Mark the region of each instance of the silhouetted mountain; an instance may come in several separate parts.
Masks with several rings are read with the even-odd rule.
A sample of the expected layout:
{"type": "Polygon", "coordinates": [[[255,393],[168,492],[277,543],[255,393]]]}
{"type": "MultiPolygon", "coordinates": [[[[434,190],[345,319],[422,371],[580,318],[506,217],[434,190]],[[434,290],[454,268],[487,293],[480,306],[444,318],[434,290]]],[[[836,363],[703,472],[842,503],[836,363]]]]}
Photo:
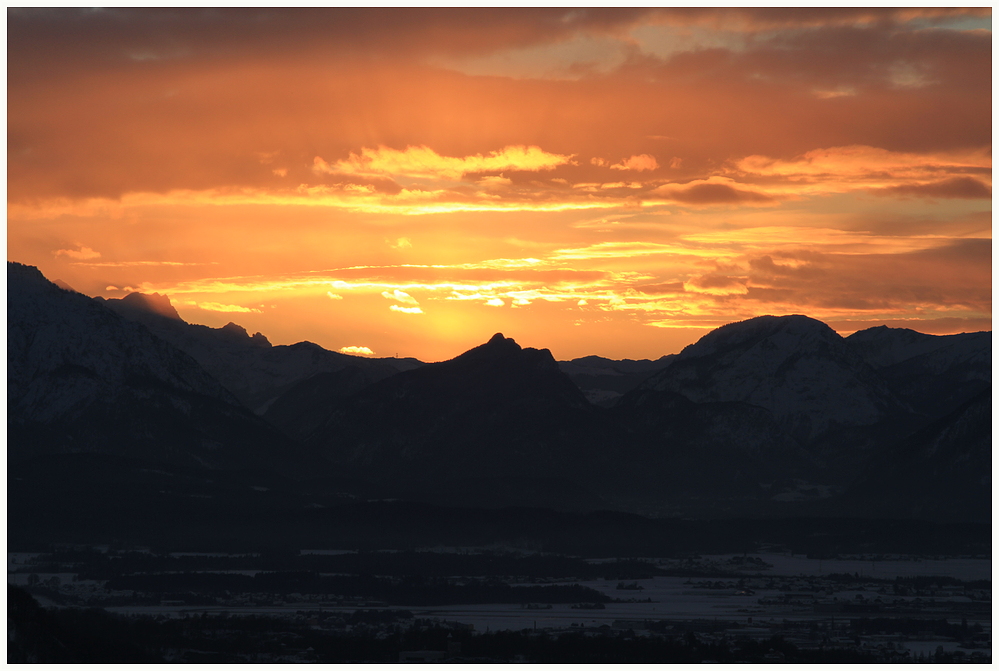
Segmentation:
{"type": "Polygon", "coordinates": [[[605,482],[616,477],[606,469],[620,458],[621,437],[559,368],[549,351],[520,347],[515,341],[496,334],[490,341],[451,360],[404,372],[365,388],[338,405],[308,442],[346,473],[381,482],[395,482],[410,487],[471,478],[567,478],[587,487],[602,468],[605,482]]]}
{"type": "Polygon", "coordinates": [[[822,323],[804,316],[762,317],[715,329],[679,354],[656,361],[616,361],[592,356],[558,364],[548,350],[524,348],[501,334],[449,361],[424,365],[414,360],[368,359],[330,352],[310,343],[273,347],[261,333],[252,336],[234,323],[218,329],[184,323],[165,296],[132,294],[120,300],[100,301],[57,287],[33,268],[11,263],[8,267],[8,465],[18,474],[12,495],[18,500],[48,500],[53,487],[64,493],[48,523],[57,524],[60,509],[86,498],[98,481],[111,506],[141,499],[148,515],[166,505],[162,522],[191,509],[189,498],[206,497],[245,521],[275,501],[290,515],[341,500],[396,498],[442,505],[492,507],[532,505],[567,511],[612,508],[654,514],[781,514],[807,504],[814,514],[898,515],[977,520],[990,495],[990,483],[981,479],[990,465],[990,333],[930,336],[901,329],[870,329],[844,339],[822,323]],[[272,423],[304,444],[300,449],[240,403],[236,390],[272,423]],[[611,409],[593,405],[597,392],[624,394],[611,409]],[[310,484],[281,479],[281,475],[314,478],[310,484]]]}
{"type": "Polygon", "coordinates": [[[125,319],[86,296],[57,287],[33,267],[8,262],[8,464],[45,454],[88,453],[121,455],[154,462],[224,469],[265,468],[303,472],[303,455],[296,453],[290,442],[248,411],[192,358],[150,333],[144,326],[125,319]]]}
{"type": "MultiPolygon", "coordinates": [[[[132,293],[121,299],[103,299],[106,305],[126,318],[143,324],[155,334],[191,356],[251,410],[262,415],[274,400],[293,386],[317,374],[336,372],[348,367],[356,367],[370,383],[423,364],[417,360],[388,358],[372,359],[333,352],[307,341],[288,346],[273,346],[262,333],[248,334],[244,328],[232,322],[220,328],[190,324],[181,319],[167,297],[157,294],[132,293]]],[[[335,396],[342,395],[346,390],[332,390],[335,396]]],[[[357,382],[357,376],[349,378],[349,386],[357,382]]]]}
{"type": "Polygon", "coordinates": [[[878,371],[898,397],[908,403],[917,411],[930,416],[940,416],[950,412],[989,387],[991,383],[991,332],[966,333],[942,336],[924,334],[911,330],[881,326],[857,332],[846,338],[846,343],[878,371]]]}
{"type": "Polygon", "coordinates": [[[568,375],[573,382],[579,387],[589,401],[594,404],[609,407],[622,395],[633,389],[654,373],[662,370],[675,355],[666,355],[657,360],[614,360],[592,355],[558,363],[560,370],[568,375]]]}
{"type": "Polygon", "coordinates": [[[271,402],[263,415],[265,419],[290,436],[299,440],[305,440],[311,436],[328,417],[336,406],[343,400],[386,376],[351,365],[332,372],[322,372],[307,378],[295,384],[271,402]]]}

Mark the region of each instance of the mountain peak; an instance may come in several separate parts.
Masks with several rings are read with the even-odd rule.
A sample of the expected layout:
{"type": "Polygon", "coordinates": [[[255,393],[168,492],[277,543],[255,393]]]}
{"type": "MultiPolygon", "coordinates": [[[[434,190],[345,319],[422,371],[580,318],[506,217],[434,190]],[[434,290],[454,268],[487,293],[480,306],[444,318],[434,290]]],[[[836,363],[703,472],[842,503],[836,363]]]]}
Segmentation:
{"type": "Polygon", "coordinates": [[[485,343],[469,350],[458,356],[453,360],[470,361],[489,360],[506,357],[521,352],[522,348],[514,339],[504,337],[502,333],[496,333],[485,343]]]}
{"type": "Polygon", "coordinates": [[[841,341],[842,339],[831,327],[820,321],[804,315],[787,315],[781,316],[765,315],[725,325],[714,330],[683,350],[679,355],[680,359],[706,356],[725,351],[733,347],[738,347],[761,341],[782,334],[782,339],[801,340],[841,341]]]}
{"type": "Polygon", "coordinates": [[[767,408],[797,440],[807,442],[826,432],[849,426],[871,425],[891,415],[904,412],[905,408],[865,361],[828,324],[802,315],[764,316],[719,327],[684,349],[666,369],[642,385],[660,391],[678,393],[696,403],[719,402],[740,402],[767,408]]]}
{"type": "Polygon", "coordinates": [[[221,328],[222,332],[231,333],[231,334],[245,337],[249,337],[249,335],[245,328],[233,322],[229,322],[221,328]]]}
{"type": "Polygon", "coordinates": [[[156,293],[152,293],[146,294],[138,292],[134,292],[128,294],[121,299],[123,305],[133,309],[140,310],[159,315],[168,318],[183,321],[179,314],[173,306],[168,296],[156,293]]]}

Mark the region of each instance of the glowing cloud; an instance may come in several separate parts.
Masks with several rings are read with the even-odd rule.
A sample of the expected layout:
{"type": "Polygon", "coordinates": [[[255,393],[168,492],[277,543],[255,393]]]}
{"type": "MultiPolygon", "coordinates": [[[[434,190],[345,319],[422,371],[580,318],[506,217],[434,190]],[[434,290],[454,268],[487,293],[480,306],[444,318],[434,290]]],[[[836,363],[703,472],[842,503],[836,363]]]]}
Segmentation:
{"type": "Polygon", "coordinates": [[[392,305],[388,308],[392,311],[407,314],[423,314],[422,308],[418,307],[405,307],[396,305],[392,305]]]}
{"type": "Polygon", "coordinates": [[[370,348],[363,346],[346,346],[341,348],[338,350],[341,354],[371,356],[375,354],[370,348]]]}
{"type": "Polygon", "coordinates": [[[243,306],[227,304],[223,304],[214,302],[199,302],[195,304],[200,310],[228,313],[261,313],[261,310],[254,308],[248,308],[243,306]]]}
{"type": "Polygon", "coordinates": [[[79,250],[65,249],[56,250],[52,253],[56,256],[64,256],[72,259],[83,260],[92,259],[101,257],[100,252],[95,251],[89,247],[81,246],[79,250]]]}
{"type": "Polygon", "coordinates": [[[382,296],[390,300],[393,300],[405,304],[418,305],[418,301],[407,293],[395,288],[395,290],[391,292],[382,292],[382,296]]]}
{"type": "Polygon", "coordinates": [[[634,155],[617,164],[611,165],[610,168],[617,170],[647,171],[656,170],[659,166],[656,159],[652,155],[646,154],[634,155]]]}
{"type": "Polygon", "coordinates": [[[465,174],[507,170],[522,171],[536,171],[549,170],[570,163],[573,156],[548,153],[536,146],[512,145],[485,155],[478,154],[459,158],[442,156],[428,146],[409,146],[404,151],[381,146],[376,149],[362,148],[360,155],[351,153],[348,159],[338,161],[331,165],[320,157],[315,157],[313,169],[316,173],[339,174],[352,174],[372,177],[399,176],[457,181],[465,174]]]}

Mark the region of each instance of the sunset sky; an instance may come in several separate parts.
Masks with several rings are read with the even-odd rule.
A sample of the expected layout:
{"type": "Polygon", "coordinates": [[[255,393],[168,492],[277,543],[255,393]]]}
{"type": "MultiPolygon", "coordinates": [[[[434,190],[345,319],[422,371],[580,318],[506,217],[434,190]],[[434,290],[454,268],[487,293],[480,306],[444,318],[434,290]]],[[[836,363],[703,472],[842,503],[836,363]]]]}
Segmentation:
{"type": "Polygon", "coordinates": [[[329,349],[446,360],[500,331],[525,346],[548,347],[559,360],[592,354],[618,358],[654,358],[677,351],[714,327],[763,314],[808,314],[843,333],[882,324],[940,334],[991,329],[991,9],[403,10],[8,10],[8,259],[28,264],[90,296],[120,297],[134,290],[167,294],[186,321],[217,326],[233,321],[282,345],[309,339],[329,349]]]}

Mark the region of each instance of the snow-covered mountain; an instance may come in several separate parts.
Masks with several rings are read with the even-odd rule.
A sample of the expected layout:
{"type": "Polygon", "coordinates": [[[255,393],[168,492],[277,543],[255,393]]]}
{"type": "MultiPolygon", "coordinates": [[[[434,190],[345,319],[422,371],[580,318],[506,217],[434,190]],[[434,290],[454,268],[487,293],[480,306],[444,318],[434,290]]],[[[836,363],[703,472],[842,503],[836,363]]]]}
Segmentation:
{"type": "Polygon", "coordinates": [[[8,347],[8,461],[12,462],[50,453],[87,453],[110,454],[144,460],[199,467],[244,469],[263,466],[293,471],[301,465],[286,439],[253,415],[191,357],[157,337],[140,324],[129,321],[89,297],[52,284],[34,267],[9,262],[7,291],[8,347]]]}
{"type": "Polygon", "coordinates": [[[302,342],[287,346],[273,346],[263,334],[257,332],[251,336],[244,328],[232,322],[220,328],[188,323],[181,318],[165,295],[133,293],[121,299],[100,299],[111,309],[129,319],[143,324],[155,334],[191,356],[249,408],[262,415],[277,397],[295,385],[317,374],[336,372],[348,367],[357,368],[368,384],[402,371],[423,365],[415,359],[380,358],[374,359],[332,352],[310,342],[302,342]]]}
{"type": "Polygon", "coordinates": [[[897,396],[925,415],[940,416],[953,410],[991,386],[991,332],[965,333],[941,336],[924,334],[911,330],[881,326],[857,332],[846,338],[846,343],[874,368],[887,382],[897,396]]]}
{"type": "Polygon", "coordinates": [[[803,445],[811,443],[829,433],[852,427],[867,427],[910,412],[910,408],[894,394],[884,379],[832,329],[820,321],[799,315],[777,317],[766,316],[726,325],[711,332],[679,353],[665,369],[642,384],[639,388],[678,393],[694,403],[719,402],[742,402],[768,409],[786,431],[803,445]]]}

